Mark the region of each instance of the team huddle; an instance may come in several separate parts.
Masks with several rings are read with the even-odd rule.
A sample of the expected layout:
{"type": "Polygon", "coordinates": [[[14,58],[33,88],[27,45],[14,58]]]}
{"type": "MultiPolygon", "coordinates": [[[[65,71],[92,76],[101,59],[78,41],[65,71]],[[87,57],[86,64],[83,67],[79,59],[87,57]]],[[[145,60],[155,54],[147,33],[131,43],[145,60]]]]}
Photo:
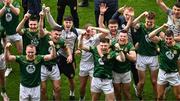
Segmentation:
{"type": "MultiPolygon", "coordinates": [[[[48,101],[47,90],[47,81],[49,78],[52,82],[53,91],[53,97],[55,101],[59,101],[61,98],[61,85],[60,81],[62,73],[68,78],[70,91],[69,98],[70,101],[75,101],[75,80],[74,82],[76,64],[75,61],[77,55],[81,55],[79,67],[80,91],[79,101],[85,101],[86,89],[87,81],[90,80],[91,101],[98,101],[102,91],[105,95],[105,100],[110,101],[120,101],[124,97],[125,100],[132,100],[130,89],[132,78],[134,79],[133,87],[135,88],[135,93],[139,100],[143,100],[145,97],[143,94],[144,85],[146,77],[146,69],[149,68],[154,95],[154,99],[158,101],[165,99],[167,90],[168,87],[172,87],[176,100],[180,100],[180,77],[179,73],[180,61],[180,34],[180,2],[175,3],[171,10],[162,0],[156,0],[157,3],[164,12],[167,13],[168,21],[159,27],[155,23],[156,13],[149,11],[150,12],[145,11],[136,18],[134,18],[134,11],[133,7],[124,6],[115,11],[111,18],[108,21],[108,23],[104,23],[106,19],[105,15],[107,15],[108,6],[105,2],[101,2],[99,6],[99,13],[97,22],[99,27],[95,27],[90,24],[86,24],[83,29],[73,27],[73,18],[69,16],[64,17],[63,24],[56,23],[50,11],[50,8],[43,5],[41,10],[38,15],[33,14],[30,8],[24,15],[23,19],[19,22],[18,20],[20,12],[20,6],[18,2],[14,0],[5,0],[0,3],[0,14],[1,18],[0,31],[0,36],[2,43],[0,46],[0,77],[1,95],[4,101],[9,101],[9,98],[5,88],[5,77],[8,77],[5,73],[6,65],[10,65],[11,61],[15,61],[19,64],[20,74],[20,80],[19,101],[48,101]],[[10,49],[12,45],[15,45],[17,50],[18,55],[13,55],[10,49]],[[51,31],[48,31],[45,27],[45,18],[51,27],[51,31]],[[144,18],[144,22],[140,21],[144,18]]],[[[75,26],[79,26],[79,22],[78,24],[75,26]]]]}

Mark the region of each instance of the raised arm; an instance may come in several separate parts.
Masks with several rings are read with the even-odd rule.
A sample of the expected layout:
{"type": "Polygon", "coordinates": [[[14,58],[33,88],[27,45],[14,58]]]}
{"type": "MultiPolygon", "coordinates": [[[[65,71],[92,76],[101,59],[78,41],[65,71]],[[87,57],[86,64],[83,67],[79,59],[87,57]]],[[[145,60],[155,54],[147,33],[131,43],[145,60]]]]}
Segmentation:
{"type": "Polygon", "coordinates": [[[8,61],[15,61],[16,59],[15,55],[11,55],[9,49],[11,45],[12,47],[11,43],[8,42],[5,47],[5,51],[4,56],[5,54],[5,60],[8,61]]]}
{"type": "Polygon", "coordinates": [[[46,35],[46,34],[43,27],[44,27],[44,16],[45,16],[43,11],[42,10],[39,14],[40,18],[39,23],[39,36],[42,37],[46,35]]]}
{"type": "Polygon", "coordinates": [[[168,8],[169,9],[163,1],[164,0],[156,0],[157,3],[164,12],[167,12],[168,8]]]}
{"type": "Polygon", "coordinates": [[[106,37],[110,32],[108,29],[96,27],[89,26],[88,29],[93,30],[95,30],[99,32],[99,37],[102,38],[106,37]]]}
{"type": "Polygon", "coordinates": [[[101,3],[99,9],[100,7],[100,13],[98,22],[99,24],[100,29],[101,28],[105,28],[106,27],[104,23],[104,15],[108,8],[105,3],[101,3]]]}
{"type": "Polygon", "coordinates": [[[135,25],[136,27],[136,25],[142,17],[147,16],[148,12],[146,11],[144,12],[138,16],[135,20],[134,19],[132,23],[134,27],[135,25]]]}
{"type": "Polygon", "coordinates": [[[50,54],[44,56],[44,61],[48,61],[53,59],[56,58],[56,51],[55,46],[53,42],[54,41],[49,41],[49,43],[52,49],[51,50],[50,54]]]}
{"type": "Polygon", "coordinates": [[[125,4],[124,6],[120,8],[113,14],[112,19],[118,20],[120,19],[118,19],[121,14],[123,14],[124,9],[126,6],[125,4]]]}
{"type": "Polygon", "coordinates": [[[81,34],[79,39],[78,46],[79,48],[86,51],[90,51],[90,47],[86,46],[84,46],[83,42],[83,38],[85,34],[84,32],[83,34],[81,34]]]}
{"type": "MultiPolygon", "coordinates": [[[[11,0],[7,0],[8,1],[9,1],[7,4],[7,6],[9,6],[11,11],[16,15],[19,15],[20,13],[20,5],[14,5],[16,6],[12,5],[12,4],[11,0]]],[[[5,1],[6,1],[6,0],[5,0],[5,1]]]]}
{"type": "Polygon", "coordinates": [[[46,16],[47,20],[51,27],[52,28],[54,28],[56,26],[61,27],[61,25],[57,24],[53,18],[50,12],[50,8],[48,7],[45,8],[46,16]]]}
{"type": "Polygon", "coordinates": [[[24,16],[24,17],[17,27],[16,30],[16,32],[20,34],[21,35],[25,34],[24,33],[22,30],[22,28],[23,28],[25,23],[29,18],[31,15],[31,14],[27,12],[24,16]]]}
{"type": "Polygon", "coordinates": [[[148,36],[149,38],[153,38],[155,36],[161,31],[162,31],[163,28],[167,29],[168,27],[168,25],[167,24],[163,24],[163,25],[156,29],[151,32],[148,36]]]}
{"type": "Polygon", "coordinates": [[[3,8],[0,9],[0,16],[2,16],[6,10],[7,3],[5,1],[4,4],[3,8]]]}

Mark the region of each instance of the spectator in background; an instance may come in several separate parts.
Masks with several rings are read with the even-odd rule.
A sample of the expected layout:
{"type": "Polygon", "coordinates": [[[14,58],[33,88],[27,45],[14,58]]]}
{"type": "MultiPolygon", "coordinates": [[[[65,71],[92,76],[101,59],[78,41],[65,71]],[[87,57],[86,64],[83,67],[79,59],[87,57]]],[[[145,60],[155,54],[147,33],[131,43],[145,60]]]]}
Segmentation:
{"type": "Polygon", "coordinates": [[[70,7],[71,14],[73,18],[74,27],[78,28],[79,26],[79,19],[77,11],[77,0],[58,0],[57,7],[58,16],[57,17],[57,23],[60,25],[62,25],[63,20],[63,16],[65,11],[66,4],[67,5],[70,7]]]}
{"type": "Polygon", "coordinates": [[[83,0],[77,5],[80,7],[87,7],[89,5],[88,0],[83,0]]]}
{"type": "MultiPolygon", "coordinates": [[[[18,54],[21,54],[22,52],[22,37],[17,33],[16,32],[16,28],[19,22],[20,6],[19,2],[15,0],[14,1],[12,0],[6,0],[2,3],[0,3],[0,9],[1,7],[0,13],[2,26],[4,27],[4,30],[7,36],[7,41],[9,41],[13,43],[15,43],[17,50],[18,54]]],[[[5,77],[6,75],[7,77],[12,70],[12,68],[7,68],[5,73],[5,77]]]]}
{"type": "MultiPolygon", "coordinates": [[[[39,14],[42,8],[41,7],[41,0],[22,0],[22,6],[24,11],[23,12],[24,16],[26,14],[29,9],[29,13],[33,15],[36,15],[38,18],[39,20],[39,14]]],[[[25,26],[26,29],[28,26],[28,21],[26,21],[25,26]]]]}
{"type": "Polygon", "coordinates": [[[101,3],[105,3],[108,8],[106,12],[104,14],[104,21],[107,26],[109,20],[110,20],[112,16],[116,11],[118,8],[118,0],[95,0],[94,3],[95,7],[94,5],[95,9],[95,16],[96,26],[98,27],[99,26],[98,22],[100,13],[100,7],[99,7],[101,3]]]}

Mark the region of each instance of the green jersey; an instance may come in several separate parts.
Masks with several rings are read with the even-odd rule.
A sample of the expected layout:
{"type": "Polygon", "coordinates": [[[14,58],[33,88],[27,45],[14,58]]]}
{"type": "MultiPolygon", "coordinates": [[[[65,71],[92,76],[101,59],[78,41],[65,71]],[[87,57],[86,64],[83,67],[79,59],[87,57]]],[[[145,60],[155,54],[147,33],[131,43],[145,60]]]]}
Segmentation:
{"type": "Polygon", "coordinates": [[[107,57],[106,61],[103,61],[103,58],[100,57],[96,47],[90,47],[90,51],[93,55],[94,61],[94,71],[93,76],[98,78],[107,79],[112,79],[112,68],[114,64],[114,59],[115,59],[117,55],[115,51],[112,51],[112,50],[108,53],[106,59],[107,57]]]}
{"type": "MultiPolygon", "coordinates": [[[[125,73],[131,70],[131,62],[126,58],[125,62],[120,62],[116,60],[115,61],[113,68],[113,71],[119,73],[125,73]]],[[[117,52],[123,51],[124,53],[125,54],[130,52],[131,51],[135,51],[135,49],[132,43],[130,42],[129,42],[125,45],[118,45],[120,44],[116,42],[118,41],[113,41],[112,44],[112,48],[117,52]]]]}
{"type": "MultiPolygon", "coordinates": [[[[36,32],[31,32],[30,33],[29,28],[25,28],[21,30],[23,31],[21,32],[25,33],[22,35],[23,43],[23,54],[27,54],[25,53],[26,47],[27,45],[32,44],[36,46],[36,48],[39,44],[38,31],[36,32]]],[[[38,48],[37,51],[38,53],[38,48]]]]}
{"type": "Polygon", "coordinates": [[[36,60],[31,61],[27,60],[25,55],[19,55],[21,56],[16,56],[16,62],[18,62],[20,67],[20,82],[23,86],[31,88],[32,87],[36,87],[40,85],[41,81],[41,64],[44,59],[44,56],[40,55],[37,55],[35,59],[36,60]]]}
{"type": "Polygon", "coordinates": [[[148,36],[148,34],[157,28],[157,26],[153,28],[149,29],[146,29],[145,25],[143,24],[141,24],[139,29],[137,31],[137,35],[139,39],[138,43],[139,41],[139,48],[137,49],[137,53],[141,55],[148,56],[156,56],[157,54],[156,48],[156,44],[152,42],[151,41],[148,36]]]}
{"type": "Polygon", "coordinates": [[[55,42],[55,46],[56,50],[58,56],[61,55],[65,57],[67,57],[67,53],[65,41],[63,38],[60,38],[56,44],[55,42]]]}
{"type": "MultiPolygon", "coordinates": [[[[50,52],[52,49],[53,48],[49,45],[49,41],[51,40],[48,33],[47,35],[46,33],[46,35],[40,38],[39,43],[38,50],[38,54],[43,55],[50,54],[50,52]]],[[[54,60],[49,60],[51,61],[47,61],[43,63],[43,65],[50,66],[57,64],[56,63],[56,61],[54,60]]]]}
{"type": "MultiPolygon", "coordinates": [[[[5,12],[4,13],[1,17],[2,21],[1,19],[2,24],[5,29],[7,35],[11,35],[16,34],[16,27],[18,26],[19,22],[19,15],[14,14],[11,10],[10,7],[6,6],[5,12]]],[[[16,8],[20,8],[20,6],[19,2],[15,1],[13,1],[12,5],[16,8]]],[[[0,9],[2,9],[4,5],[4,3],[0,3],[0,9]]]]}
{"type": "Polygon", "coordinates": [[[160,69],[161,69],[167,72],[168,73],[174,72],[178,72],[178,68],[177,64],[178,58],[180,54],[180,47],[177,43],[173,46],[172,47],[168,47],[165,42],[166,41],[161,40],[158,44],[160,48],[160,53],[159,57],[160,65],[160,69]]]}
{"type": "MultiPolygon", "coordinates": [[[[4,32],[0,32],[0,39],[2,39],[6,37],[6,36],[4,32]]],[[[0,43],[0,54],[2,54],[4,50],[3,47],[2,43],[0,43]]]]}

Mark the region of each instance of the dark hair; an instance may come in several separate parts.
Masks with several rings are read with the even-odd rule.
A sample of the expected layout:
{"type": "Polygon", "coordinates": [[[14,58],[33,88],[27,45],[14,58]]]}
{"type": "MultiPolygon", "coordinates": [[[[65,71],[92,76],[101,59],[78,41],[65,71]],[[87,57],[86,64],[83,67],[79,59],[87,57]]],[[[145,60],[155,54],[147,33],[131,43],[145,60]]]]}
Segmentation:
{"type": "Polygon", "coordinates": [[[120,33],[128,33],[128,31],[126,30],[121,30],[120,33]]]}
{"type": "Polygon", "coordinates": [[[38,17],[35,15],[31,15],[29,19],[31,21],[38,21],[38,17]]]}
{"type": "Polygon", "coordinates": [[[108,22],[108,24],[118,24],[118,21],[114,19],[110,19],[108,22]]]}
{"type": "Polygon", "coordinates": [[[179,9],[180,7],[180,2],[179,1],[175,3],[174,6],[178,7],[179,9]]]}
{"type": "Polygon", "coordinates": [[[145,17],[150,20],[155,19],[155,15],[156,16],[155,12],[151,12],[151,11],[147,13],[149,14],[145,17]]]}
{"type": "Polygon", "coordinates": [[[54,26],[56,27],[53,27],[52,31],[62,31],[62,28],[58,26],[54,26]]]}
{"type": "Polygon", "coordinates": [[[172,30],[166,30],[165,35],[165,36],[170,37],[174,37],[174,34],[172,30]]]}
{"type": "Polygon", "coordinates": [[[100,42],[105,43],[109,43],[110,41],[110,39],[108,38],[100,38],[100,42]]]}
{"type": "Polygon", "coordinates": [[[65,18],[64,16],[64,21],[73,21],[73,18],[70,16],[66,16],[65,18]]]}
{"type": "Polygon", "coordinates": [[[37,47],[33,44],[30,44],[25,47],[28,48],[26,47],[35,48],[37,47]]]}

